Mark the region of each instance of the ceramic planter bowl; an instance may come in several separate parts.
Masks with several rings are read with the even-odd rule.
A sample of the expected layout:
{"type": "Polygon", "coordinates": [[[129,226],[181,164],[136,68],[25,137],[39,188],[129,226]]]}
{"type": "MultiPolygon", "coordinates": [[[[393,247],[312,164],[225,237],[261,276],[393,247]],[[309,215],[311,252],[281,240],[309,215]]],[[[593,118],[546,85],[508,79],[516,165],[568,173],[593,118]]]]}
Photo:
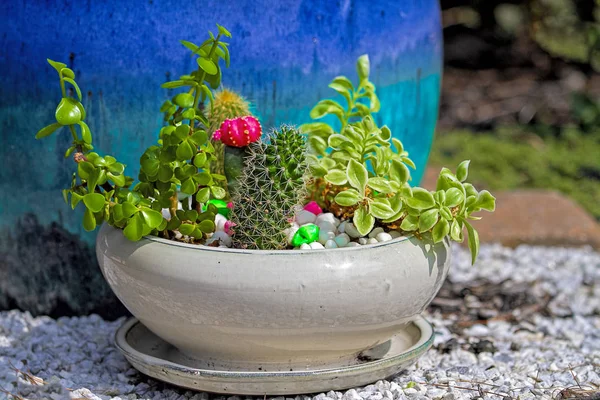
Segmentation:
{"type": "Polygon", "coordinates": [[[122,232],[104,224],[97,238],[97,255],[103,274],[120,300],[147,328],[180,351],[181,357],[199,368],[225,368],[229,370],[285,371],[343,365],[352,361],[362,351],[386,341],[424,310],[439,290],[448,272],[451,252],[447,241],[433,246],[412,237],[366,246],[339,249],[264,251],[203,247],[156,238],[145,238],[138,242],[131,242],[124,238],[122,232]]]}

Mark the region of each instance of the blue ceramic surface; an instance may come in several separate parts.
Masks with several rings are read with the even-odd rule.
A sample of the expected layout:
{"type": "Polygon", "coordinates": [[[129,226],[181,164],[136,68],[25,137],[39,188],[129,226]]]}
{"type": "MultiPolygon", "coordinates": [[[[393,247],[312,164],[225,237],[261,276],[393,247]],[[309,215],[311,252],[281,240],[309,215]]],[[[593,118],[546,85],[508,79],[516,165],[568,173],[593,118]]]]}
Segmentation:
{"type": "Polygon", "coordinates": [[[0,126],[0,226],[10,226],[25,213],[34,213],[43,225],[54,221],[91,243],[93,236],[84,234],[80,224],[80,213],[73,213],[62,201],[60,190],[69,186],[73,163],[62,156],[71,138],[66,130],[44,141],[36,141],[33,137],[39,128],[54,121],[53,111],[60,97],[56,73],[45,61],[46,57],[67,63],[76,72],[88,113],[88,122],[94,133],[96,148],[101,152],[109,152],[128,165],[128,175],[137,176],[138,158],[146,147],[155,142],[162,118],[158,110],[162,102],[172,94],[159,87],[162,82],[194,69],[194,60],[178,40],[202,41],[216,21],[229,28],[233,35],[231,41],[232,67],[224,72],[223,83],[249,98],[266,128],[285,122],[298,124],[311,121],[307,115],[318,99],[331,94],[326,85],[335,75],[343,74],[355,79],[355,59],[368,52],[372,65],[372,79],[377,86],[382,105],[377,122],[390,126],[394,135],[402,140],[417,165],[413,183],[419,182],[425,166],[437,117],[440,83],[442,45],[439,7],[436,0],[334,0],[174,1],[37,1],[6,2],[0,9],[0,126]]]}

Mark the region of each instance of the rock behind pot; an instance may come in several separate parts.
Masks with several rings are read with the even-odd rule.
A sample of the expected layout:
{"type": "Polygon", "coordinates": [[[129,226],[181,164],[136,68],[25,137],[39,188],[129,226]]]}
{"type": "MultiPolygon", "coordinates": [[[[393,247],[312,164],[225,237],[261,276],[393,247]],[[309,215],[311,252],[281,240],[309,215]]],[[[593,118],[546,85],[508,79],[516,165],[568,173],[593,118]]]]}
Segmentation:
{"type": "Polygon", "coordinates": [[[340,249],[265,251],[228,249],[191,245],[155,238],[144,238],[139,243],[126,240],[121,231],[106,225],[100,230],[97,240],[97,257],[105,278],[115,293],[133,315],[156,334],[179,349],[181,361],[193,367],[269,371],[339,366],[350,362],[364,350],[386,341],[427,306],[439,290],[448,272],[450,257],[450,249],[447,241],[434,246],[413,238],[402,238],[374,245],[340,249]]]}

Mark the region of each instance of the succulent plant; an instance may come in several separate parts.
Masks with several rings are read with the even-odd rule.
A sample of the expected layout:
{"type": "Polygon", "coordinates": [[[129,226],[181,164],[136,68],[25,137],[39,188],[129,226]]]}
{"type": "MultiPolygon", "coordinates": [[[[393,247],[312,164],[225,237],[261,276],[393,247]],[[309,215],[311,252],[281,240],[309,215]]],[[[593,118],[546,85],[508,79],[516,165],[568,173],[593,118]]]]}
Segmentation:
{"type": "Polygon", "coordinates": [[[305,151],[305,138],[295,127],[283,126],[269,134],[268,143],[256,142],[248,145],[244,165],[239,181],[240,187],[233,199],[234,206],[231,219],[237,224],[233,239],[234,247],[252,249],[283,249],[287,247],[287,236],[285,231],[289,226],[297,208],[301,207],[307,195],[305,178],[308,168],[305,151]]]}

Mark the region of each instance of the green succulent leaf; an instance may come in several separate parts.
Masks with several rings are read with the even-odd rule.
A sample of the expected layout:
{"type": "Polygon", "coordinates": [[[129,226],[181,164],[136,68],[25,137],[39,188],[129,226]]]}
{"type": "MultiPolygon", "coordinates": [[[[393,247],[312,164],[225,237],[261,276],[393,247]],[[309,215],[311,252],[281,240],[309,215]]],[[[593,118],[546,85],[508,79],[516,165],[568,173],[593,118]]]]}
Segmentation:
{"type": "Polygon", "coordinates": [[[332,169],[325,175],[325,179],[332,184],[340,186],[346,184],[348,180],[347,181],[347,176],[345,172],[341,170],[337,169],[332,169]]]}
{"type": "Polygon", "coordinates": [[[464,195],[463,193],[460,189],[453,187],[445,191],[445,200],[443,204],[448,207],[454,207],[464,202],[464,195]]]}
{"type": "Polygon", "coordinates": [[[210,198],[210,188],[206,187],[199,190],[196,195],[196,201],[198,201],[200,203],[206,203],[210,198]]]}
{"type": "Polygon", "coordinates": [[[50,59],[47,59],[47,61],[59,74],[61,70],[67,67],[67,65],[63,63],[54,61],[50,59]]]}
{"type": "Polygon", "coordinates": [[[495,198],[490,192],[486,190],[482,190],[478,195],[477,198],[476,205],[479,209],[483,209],[491,212],[495,210],[495,198]]]}
{"type": "Polygon", "coordinates": [[[79,123],[83,119],[83,114],[80,107],[80,103],[76,100],[72,98],[63,98],[57,107],[55,114],[56,121],[61,125],[74,125],[79,123]]]}
{"type": "Polygon", "coordinates": [[[96,220],[94,215],[92,211],[88,208],[86,208],[83,218],[83,228],[87,231],[93,231],[96,227],[96,220]]]}
{"type": "Polygon", "coordinates": [[[363,197],[359,192],[354,189],[348,189],[337,194],[334,199],[336,203],[342,206],[352,206],[358,203],[363,197]]]}
{"type": "Polygon", "coordinates": [[[122,210],[124,218],[129,218],[133,215],[137,213],[139,211],[137,207],[131,203],[129,202],[124,202],[126,203],[122,203],[122,210]]]}
{"type": "Polygon", "coordinates": [[[192,234],[192,233],[196,228],[195,224],[192,224],[184,223],[179,226],[179,232],[184,235],[188,236],[192,234]]]}
{"type": "Polygon", "coordinates": [[[85,122],[82,121],[78,123],[80,124],[81,130],[82,139],[85,143],[90,144],[92,143],[92,135],[89,127],[85,122]]]}
{"type": "Polygon", "coordinates": [[[217,74],[218,70],[216,64],[210,59],[202,57],[198,57],[197,59],[197,63],[199,67],[209,75],[213,75],[217,74]]]}
{"type": "Polygon", "coordinates": [[[466,160],[462,162],[461,162],[457,168],[456,177],[460,182],[465,182],[468,176],[468,170],[470,162],[470,160],[466,160]]]}
{"type": "Polygon", "coordinates": [[[418,218],[417,216],[407,215],[403,220],[400,227],[403,230],[409,232],[414,231],[417,229],[418,225],[418,218]]]}
{"type": "Polygon", "coordinates": [[[458,242],[462,242],[464,239],[462,233],[462,227],[459,221],[455,219],[454,219],[451,224],[450,231],[450,235],[451,239],[458,242]]]}
{"type": "Polygon", "coordinates": [[[359,57],[357,63],[357,73],[360,81],[362,82],[367,81],[370,73],[370,64],[368,54],[367,56],[366,54],[359,57]]]}
{"type": "Polygon", "coordinates": [[[479,236],[477,231],[473,228],[471,224],[463,220],[463,222],[467,230],[468,236],[468,246],[470,250],[472,258],[472,264],[475,264],[476,259],[478,255],[479,249],[479,236]]]}
{"type": "Polygon", "coordinates": [[[353,219],[353,222],[359,233],[364,236],[370,232],[373,228],[375,221],[374,216],[370,214],[365,205],[363,205],[356,209],[353,219]]]}
{"type": "Polygon", "coordinates": [[[194,103],[194,97],[192,94],[184,92],[185,93],[180,93],[176,95],[173,99],[173,103],[180,107],[184,108],[188,108],[193,107],[194,103]]]}
{"type": "Polygon", "coordinates": [[[189,143],[190,142],[186,140],[182,142],[181,142],[177,148],[176,153],[177,159],[181,161],[187,160],[192,158],[194,154],[194,147],[189,143]]]}
{"type": "Polygon", "coordinates": [[[216,199],[221,199],[225,197],[226,196],[226,192],[225,189],[219,186],[213,185],[214,186],[210,186],[210,188],[211,192],[216,199]]]}
{"type": "Polygon", "coordinates": [[[198,224],[198,227],[202,232],[207,233],[214,232],[215,230],[215,225],[213,221],[207,219],[202,221],[198,224]]]}
{"type": "Polygon", "coordinates": [[[392,159],[390,166],[390,178],[396,181],[397,183],[402,184],[406,183],[410,177],[410,172],[405,164],[398,160],[392,159]]]}
{"type": "Polygon", "coordinates": [[[368,179],[368,181],[367,185],[372,189],[380,193],[386,194],[394,192],[393,188],[391,187],[390,183],[387,179],[379,177],[372,177],[368,179]]]}
{"type": "Polygon", "coordinates": [[[94,213],[100,212],[103,208],[105,204],[105,199],[103,195],[99,193],[89,193],[83,196],[83,201],[87,208],[94,213]]]}
{"type": "Polygon", "coordinates": [[[434,241],[434,243],[438,243],[442,241],[449,233],[450,229],[450,225],[448,221],[447,220],[442,218],[437,223],[433,228],[432,232],[432,236],[434,241]]]}
{"type": "Polygon", "coordinates": [[[60,128],[62,127],[62,125],[58,123],[54,123],[52,124],[47,126],[38,131],[36,135],[35,136],[36,139],[40,139],[46,137],[50,135],[60,128]]]}
{"type": "Polygon", "coordinates": [[[439,215],[439,210],[435,209],[431,209],[426,211],[419,216],[419,232],[423,233],[430,230],[437,223],[439,215]]]}
{"type": "Polygon", "coordinates": [[[386,198],[375,198],[369,205],[369,212],[376,218],[382,219],[386,219],[392,217],[396,212],[392,208],[388,199],[386,198]]]}
{"type": "Polygon", "coordinates": [[[368,173],[364,165],[354,160],[350,160],[347,167],[346,173],[349,184],[353,187],[358,190],[361,195],[364,195],[365,190],[368,180],[368,173]]]}
{"type": "MultiPolygon", "coordinates": [[[[62,79],[64,80],[63,81],[70,83],[74,88],[80,101],[82,100],[82,94],[80,89],[78,85],[73,79],[66,77],[62,79]]],[[[68,70],[72,72],[70,69],[63,69],[63,75],[65,70],[68,70]]],[[[74,78],[74,73],[73,76],[74,78]]]]}
{"type": "Polygon", "coordinates": [[[144,233],[144,224],[140,215],[136,214],[129,219],[125,228],[123,232],[125,237],[131,241],[139,241],[142,237],[144,233]]]}
{"type": "Polygon", "coordinates": [[[141,208],[140,212],[146,225],[153,229],[157,228],[163,221],[163,217],[161,212],[147,208],[141,208]]]}
{"type": "Polygon", "coordinates": [[[186,194],[191,195],[195,193],[197,189],[197,185],[192,178],[188,178],[181,183],[181,192],[185,193],[186,194]]]}
{"type": "Polygon", "coordinates": [[[431,193],[425,189],[417,187],[412,189],[412,197],[407,198],[405,202],[412,208],[419,210],[423,210],[431,208],[435,205],[435,201],[431,193]]]}

